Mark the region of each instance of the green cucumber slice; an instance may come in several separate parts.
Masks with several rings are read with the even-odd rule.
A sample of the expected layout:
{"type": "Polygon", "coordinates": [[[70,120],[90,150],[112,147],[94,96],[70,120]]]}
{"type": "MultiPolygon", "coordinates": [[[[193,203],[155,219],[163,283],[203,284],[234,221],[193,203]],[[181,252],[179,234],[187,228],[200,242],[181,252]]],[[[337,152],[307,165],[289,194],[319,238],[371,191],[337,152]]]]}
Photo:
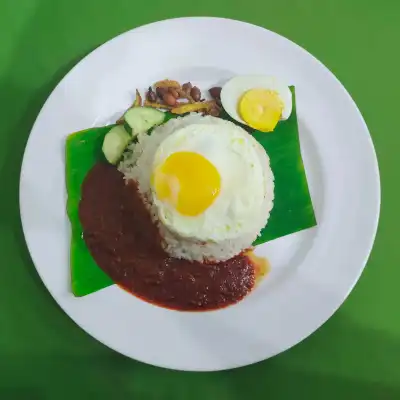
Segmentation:
{"type": "Polygon", "coordinates": [[[130,134],[125,130],[123,126],[118,125],[114,127],[105,135],[102,147],[102,150],[107,161],[112,164],[116,164],[120,159],[124,151],[130,142],[131,138],[130,134]]]}
{"type": "Polygon", "coordinates": [[[156,109],[149,107],[135,107],[130,109],[125,113],[124,118],[126,122],[130,127],[132,131],[131,133],[133,138],[140,134],[147,132],[150,129],[155,126],[163,123],[166,117],[165,113],[156,109]]]}
{"type": "Polygon", "coordinates": [[[132,135],[132,129],[129,124],[125,121],[123,124],[124,129],[130,134],[132,135]]]}

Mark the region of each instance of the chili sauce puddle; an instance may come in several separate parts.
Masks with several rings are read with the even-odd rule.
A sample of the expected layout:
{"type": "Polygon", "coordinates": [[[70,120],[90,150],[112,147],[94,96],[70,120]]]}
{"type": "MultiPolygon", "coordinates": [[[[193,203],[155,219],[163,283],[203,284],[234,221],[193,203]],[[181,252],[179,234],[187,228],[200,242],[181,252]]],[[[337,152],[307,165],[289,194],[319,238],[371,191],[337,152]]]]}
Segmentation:
{"type": "Polygon", "coordinates": [[[79,215],[83,230],[84,239],[92,255],[99,267],[109,275],[113,281],[129,292],[146,301],[175,310],[188,311],[203,311],[224,308],[241,300],[250,292],[261,278],[269,272],[269,263],[264,259],[256,256],[250,250],[222,263],[202,263],[169,257],[162,248],[159,233],[142,201],[134,181],[126,184],[122,174],[113,166],[103,163],[98,163],[88,173],[82,185],[82,196],[79,207],[79,215]]]}

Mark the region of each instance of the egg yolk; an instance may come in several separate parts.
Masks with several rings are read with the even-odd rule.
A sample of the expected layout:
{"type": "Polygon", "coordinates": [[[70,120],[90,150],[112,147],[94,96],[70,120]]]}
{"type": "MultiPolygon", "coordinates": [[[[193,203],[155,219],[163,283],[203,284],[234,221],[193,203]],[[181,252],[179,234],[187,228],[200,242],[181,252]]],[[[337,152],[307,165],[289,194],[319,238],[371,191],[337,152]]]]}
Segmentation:
{"type": "Polygon", "coordinates": [[[281,118],[283,108],[283,104],[277,92],[272,90],[260,89],[251,89],[242,96],[239,103],[239,113],[242,119],[250,126],[255,129],[265,132],[272,132],[281,118]]]}
{"type": "Polygon", "coordinates": [[[214,201],[220,192],[221,184],[221,177],[216,167],[204,157],[198,153],[182,151],[171,154],[155,171],[152,177],[152,182],[157,198],[170,204],[180,213],[187,216],[196,216],[204,212],[214,201]]]}

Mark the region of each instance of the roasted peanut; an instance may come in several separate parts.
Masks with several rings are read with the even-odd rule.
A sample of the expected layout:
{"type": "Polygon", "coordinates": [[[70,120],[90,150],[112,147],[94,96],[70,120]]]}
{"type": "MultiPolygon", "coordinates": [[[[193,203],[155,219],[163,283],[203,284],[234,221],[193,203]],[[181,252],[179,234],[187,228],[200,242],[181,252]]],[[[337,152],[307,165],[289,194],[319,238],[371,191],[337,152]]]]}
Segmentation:
{"type": "Polygon", "coordinates": [[[180,96],[179,92],[174,88],[169,88],[168,90],[171,95],[172,93],[172,96],[176,99],[178,99],[180,96]]]}
{"type": "Polygon", "coordinates": [[[220,99],[221,92],[222,88],[220,87],[212,87],[209,91],[210,94],[213,99],[220,99]]]}
{"type": "Polygon", "coordinates": [[[176,99],[171,93],[167,92],[162,97],[163,102],[169,106],[174,106],[176,103],[176,99]]]}
{"type": "Polygon", "coordinates": [[[194,103],[194,101],[192,97],[191,98],[190,93],[188,93],[184,92],[181,88],[181,90],[179,90],[179,94],[180,98],[187,99],[190,103],[194,103]]]}
{"type": "Polygon", "coordinates": [[[187,82],[182,85],[182,89],[186,94],[190,94],[191,88],[192,90],[192,86],[191,82],[187,82]]]}
{"type": "Polygon", "coordinates": [[[217,107],[211,107],[209,111],[208,110],[208,114],[212,116],[217,117],[220,115],[220,109],[217,107]]]}
{"type": "Polygon", "coordinates": [[[195,102],[196,102],[200,101],[201,97],[201,92],[199,88],[195,86],[191,88],[190,94],[191,96],[195,102]]]}

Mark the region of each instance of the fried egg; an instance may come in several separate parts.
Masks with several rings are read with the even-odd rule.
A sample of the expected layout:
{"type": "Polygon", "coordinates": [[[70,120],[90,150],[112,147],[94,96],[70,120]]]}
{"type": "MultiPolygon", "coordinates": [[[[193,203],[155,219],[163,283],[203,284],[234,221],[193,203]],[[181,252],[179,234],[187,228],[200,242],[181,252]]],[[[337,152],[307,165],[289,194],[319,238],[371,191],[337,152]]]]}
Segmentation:
{"type": "Polygon", "coordinates": [[[261,210],[268,194],[273,199],[273,193],[266,193],[274,188],[270,184],[272,175],[269,165],[269,159],[262,146],[242,128],[228,121],[207,117],[216,123],[191,124],[175,131],[161,142],[155,152],[151,172],[150,184],[153,202],[156,206],[159,220],[172,231],[182,237],[191,238],[201,241],[218,241],[234,238],[254,230],[254,226],[259,224],[260,215],[270,215],[261,210]]]}
{"type": "Polygon", "coordinates": [[[289,87],[275,77],[256,75],[244,75],[235,77],[228,81],[223,87],[221,93],[221,99],[222,105],[228,114],[237,121],[263,132],[272,132],[279,121],[288,119],[292,110],[292,94],[289,87]]]}

